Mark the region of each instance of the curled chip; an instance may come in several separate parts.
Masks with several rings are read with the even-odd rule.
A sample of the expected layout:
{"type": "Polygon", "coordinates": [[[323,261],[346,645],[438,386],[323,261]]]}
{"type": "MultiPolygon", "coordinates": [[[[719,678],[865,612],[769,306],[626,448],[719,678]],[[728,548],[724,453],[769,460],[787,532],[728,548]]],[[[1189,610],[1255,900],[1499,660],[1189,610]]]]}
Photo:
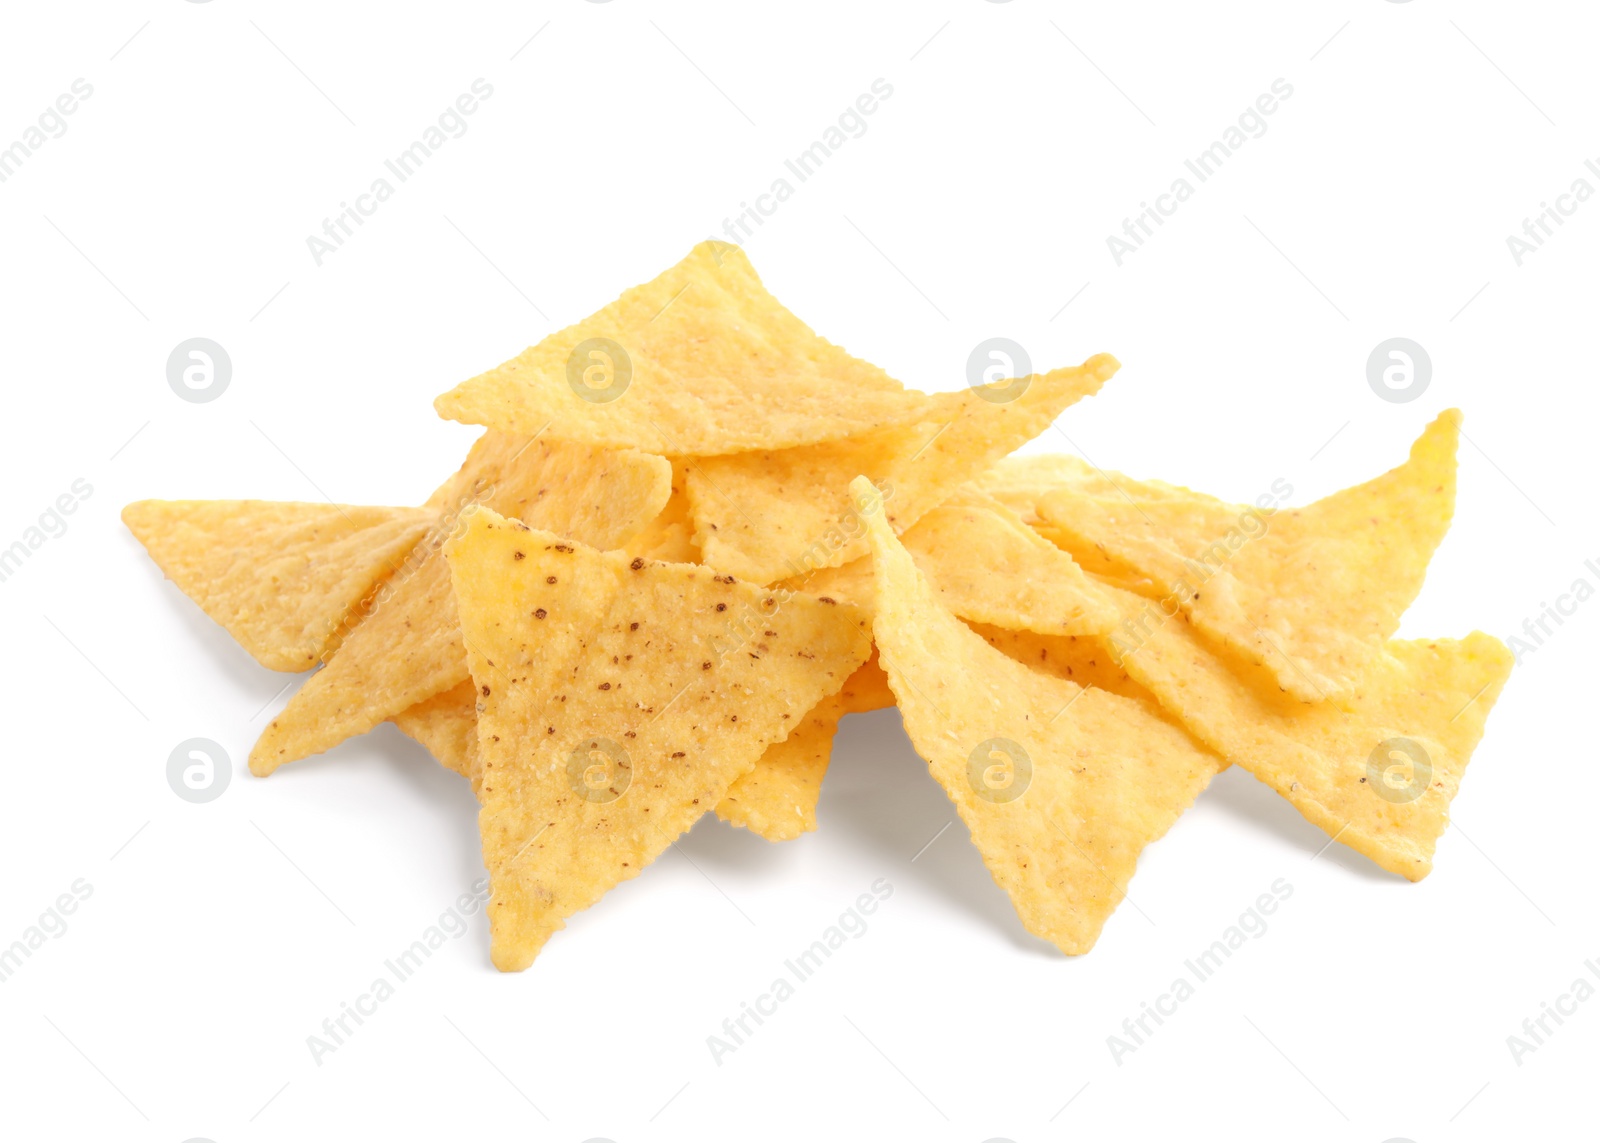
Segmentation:
{"type": "Polygon", "coordinates": [[[480,830],[491,881],[491,956],[502,971],[523,970],[567,917],[597,901],[609,888],[633,876],[726,796],[731,785],[866,661],[872,648],[864,617],[849,606],[794,594],[781,603],[773,593],[693,565],[658,563],[616,552],[603,553],[479,508],[464,516],[465,528],[445,546],[472,676],[479,694],[480,830]],[[755,637],[739,637],[751,619],[759,620],[755,637]]]}
{"type": "Polygon", "coordinates": [[[1460,413],[1451,410],[1434,421],[1414,445],[1407,463],[1362,485],[1341,491],[1302,509],[1267,511],[1168,489],[1161,497],[1085,496],[1069,489],[1044,495],[1036,508],[1053,535],[1084,562],[1103,556],[1126,587],[1147,578],[1173,606],[1186,612],[1203,635],[1266,667],[1281,688],[1309,703],[1345,696],[1397,628],[1401,614],[1419,592],[1432,555],[1449,526],[1455,499],[1455,455],[1460,413]]]}
{"type": "Polygon", "coordinates": [[[872,543],[878,595],[873,627],[879,654],[912,742],[956,807],[995,882],[1008,893],[1025,928],[1072,955],[1089,951],[1125,891],[1143,847],[1164,834],[1225,763],[1143,702],[1034,671],[997,650],[945,610],[888,525],[875,489],[864,477],[853,482],[872,543]]]}
{"type": "Polygon", "coordinates": [[[699,563],[699,551],[693,540],[693,523],[688,510],[686,487],[686,470],[683,460],[673,462],[670,496],[660,513],[622,547],[630,554],[668,562],[699,563]]]}
{"type": "Polygon", "coordinates": [[[704,241],[677,265],[575,325],[553,334],[517,357],[439,397],[435,404],[441,416],[527,435],[544,433],[560,439],[617,448],[634,447],[669,456],[710,456],[748,450],[792,447],[837,439],[881,427],[925,419],[931,400],[818,336],[767,292],[739,247],[704,241]]]}

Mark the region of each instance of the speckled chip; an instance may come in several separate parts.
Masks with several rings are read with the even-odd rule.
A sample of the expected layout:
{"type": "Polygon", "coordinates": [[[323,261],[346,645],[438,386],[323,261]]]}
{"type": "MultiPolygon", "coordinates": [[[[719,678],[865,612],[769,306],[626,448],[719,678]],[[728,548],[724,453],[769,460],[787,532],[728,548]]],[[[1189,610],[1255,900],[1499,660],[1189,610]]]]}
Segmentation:
{"type": "Polygon", "coordinates": [[[698,566],[653,562],[621,552],[602,552],[475,508],[445,548],[478,706],[480,831],[491,882],[491,956],[502,971],[525,969],[564,920],[639,871],[727,795],[729,788],[867,660],[872,646],[865,617],[851,606],[793,594],[780,603],[775,593],[698,566]]]}

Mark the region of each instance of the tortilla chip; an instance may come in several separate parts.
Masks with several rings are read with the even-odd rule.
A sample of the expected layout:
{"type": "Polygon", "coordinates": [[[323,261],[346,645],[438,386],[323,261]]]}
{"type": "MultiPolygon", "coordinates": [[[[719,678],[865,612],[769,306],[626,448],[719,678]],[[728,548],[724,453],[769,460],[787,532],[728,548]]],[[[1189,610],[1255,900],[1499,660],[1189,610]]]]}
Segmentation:
{"type": "Polygon", "coordinates": [[[839,720],[846,714],[864,712],[894,705],[894,698],[874,655],[849,678],[841,691],[817,704],[787,739],[768,748],[751,771],[736,780],[714,810],[721,819],[773,842],[793,839],[816,828],[816,808],[839,720]]]}
{"type": "Polygon", "coordinates": [[[846,488],[850,479],[862,472],[884,487],[892,526],[902,533],[945,500],[960,485],[983,472],[995,460],[1046,429],[1067,406],[1097,391],[1119,366],[1114,358],[1100,354],[1078,367],[1032,376],[1019,398],[996,404],[970,388],[932,398],[939,414],[920,423],[870,432],[846,440],[804,447],[698,459],[688,463],[688,496],[704,563],[743,578],[766,583],[840,565],[866,554],[867,547],[846,488]]]}
{"type": "Polygon", "coordinates": [[[1025,927],[1071,955],[1088,951],[1121,898],[1143,847],[1165,833],[1224,763],[1135,700],[1039,673],[999,652],[945,610],[886,522],[873,487],[862,477],[851,485],[868,525],[877,576],[878,606],[873,625],[879,651],[910,737],[961,816],[995,881],[1008,893],[1025,927]]]}
{"type": "Polygon", "coordinates": [[[1453,512],[1459,412],[1449,411],[1434,421],[1414,445],[1407,463],[1373,480],[1301,508],[1270,513],[1200,497],[1116,501],[1061,492],[1045,495],[1038,512],[1060,532],[1069,551],[1107,553],[1123,574],[1146,575],[1174,605],[1189,613],[1198,632],[1268,668],[1279,686],[1303,701],[1322,701],[1347,694],[1399,624],[1400,617],[1420,590],[1430,558],[1447,530],[1453,512]]]}
{"type": "Polygon", "coordinates": [[[654,563],[619,552],[601,553],[477,508],[446,547],[473,679],[479,690],[479,752],[483,762],[480,825],[491,887],[492,956],[502,971],[525,969],[564,920],[639,871],[726,795],[730,785],[866,660],[871,647],[864,617],[846,605],[795,595],[780,605],[771,593],[693,565],[654,563]],[[738,646],[722,643],[730,613],[761,616],[759,632],[738,646]]]}
{"type": "Polygon", "coordinates": [[[1448,808],[1514,660],[1500,640],[1476,631],[1464,639],[1393,640],[1374,658],[1350,695],[1341,701],[1307,704],[1278,689],[1275,677],[1259,666],[1205,645],[1182,613],[1165,619],[1157,603],[1108,588],[1137,632],[1119,658],[1125,668],[1197,737],[1277,791],[1318,827],[1388,870],[1415,881],[1430,873],[1436,842],[1448,824],[1448,808]],[[1410,752],[1409,742],[1422,750],[1406,782],[1425,777],[1400,800],[1378,779],[1393,770],[1392,751],[1410,752]]]}
{"type": "MultiPolygon", "coordinates": [[[[843,689],[818,703],[784,741],[770,745],[751,771],[734,782],[727,794],[715,808],[719,818],[747,829],[770,841],[788,840],[816,828],[815,809],[830,755],[834,730],[841,716],[893,706],[894,698],[874,655],[850,676],[843,689]]],[[[477,749],[477,692],[470,681],[395,715],[391,721],[427,749],[445,767],[471,780],[476,794],[481,778],[477,749]]]]}
{"type": "Polygon", "coordinates": [[[630,290],[591,317],[554,334],[507,363],[459,385],[434,402],[440,416],[527,435],[545,432],[562,439],[617,448],[632,447],[669,456],[702,456],[813,444],[923,417],[929,401],[924,394],[907,390],[883,371],[820,338],[766,291],[742,251],[730,244],[703,242],[678,264],[650,282],[630,290]]]}
{"type": "MultiPolygon", "coordinates": [[[[467,667],[448,570],[438,553],[445,537],[442,531],[432,536],[407,575],[392,578],[370,615],[353,629],[323,669],[311,677],[261,735],[249,758],[252,772],[265,777],[282,764],[325,750],[467,680],[467,667]]],[[[626,542],[663,508],[670,490],[670,466],[664,459],[630,451],[611,451],[551,440],[521,441],[492,432],[479,441],[463,470],[440,492],[458,501],[478,502],[569,537],[610,549],[626,542]]]]}
{"type": "Polygon", "coordinates": [[[165,574],[262,665],[279,671],[304,671],[316,665],[336,646],[350,624],[357,621],[370,594],[400,564],[437,519],[437,512],[421,509],[242,500],[196,501],[145,500],[126,505],[121,518],[165,574]]]}

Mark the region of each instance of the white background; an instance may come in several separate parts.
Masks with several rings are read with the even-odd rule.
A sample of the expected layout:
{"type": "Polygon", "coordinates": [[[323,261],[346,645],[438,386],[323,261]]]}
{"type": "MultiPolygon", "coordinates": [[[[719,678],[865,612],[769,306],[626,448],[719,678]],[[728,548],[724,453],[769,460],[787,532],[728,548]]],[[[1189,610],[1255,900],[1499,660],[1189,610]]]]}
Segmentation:
{"type": "Polygon", "coordinates": [[[260,668],[162,578],[116,517],[138,497],[249,497],[411,505],[456,467],[475,431],[436,419],[431,397],[658,273],[768,187],[878,77],[894,94],[746,247],[771,290],[823,334],[923,389],[958,388],[973,345],[1006,335],[1044,368],[1114,351],[1124,372],[1036,445],[1245,500],[1285,477],[1301,503],[1390,467],[1440,408],[1465,409],[1458,516],[1402,635],[1513,634],[1600,558],[1592,499],[1598,203],[1586,203],[1519,268],[1505,240],[1600,158],[1593,7],[1428,0],[1087,6],[1062,3],[352,4],[129,2],[8,6],[0,31],[0,147],[82,76],[94,94],[0,189],[0,296],[6,367],[0,547],[17,539],[77,478],[93,487],[75,516],[0,587],[9,750],[0,805],[0,943],[12,942],[79,877],[93,894],[0,991],[0,1134],[40,1139],[813,1138],[822,1131],[947,1140],[1171,1137],[1197,1128],[1245,1139],[1444,1141],[1577,1136],[1600,1047],[1600,1002],[1588,1002],[1519,1066],[1505,1040],[1600,957],[1593,873],[1595,635],[1600,603],[1586,603],[1514,673],[1468,774],[1430,879],[1411,886],[1334,844],[1243,772],[1227,771],[1145,860],[1094,952],[1071,960],[1025,934],[967,840],[951,811],[887,711],[845,720],[812,836],[777,847],[708,820],[644,874],[574,921],[523,975],[493,972],[481,915],[319,1067],[305,1043],[482,874],[471,791],[390,727],[260,782],[242,764],[287,680],[260,668]],[[719,1067],[705,1042],[878,877],[894,888],[870,925],[719,1067]],[[1120,1066],[1105,1043],[1278,877],[1294,890],[1271,924],[1120,1066]],[[1294,93],[1246,146],[1120,268],[1105,241],[1281,76],[1294,93]],[[320,268],[305,241],[481,76],[494,96],[320,268]],[[235,776],[217,801],[191,806],[166,785],[168,752],[196,735],[224,744],[235,776]],[[226,346],[234,377],[220,400],[187,404],[166,385],[168,352],[195,335],[226,346]],[[1394,335],[1426,346],[1434,378],[1416,402],[1380,401],[1365,380],[1368,352],[1394,335]]]}

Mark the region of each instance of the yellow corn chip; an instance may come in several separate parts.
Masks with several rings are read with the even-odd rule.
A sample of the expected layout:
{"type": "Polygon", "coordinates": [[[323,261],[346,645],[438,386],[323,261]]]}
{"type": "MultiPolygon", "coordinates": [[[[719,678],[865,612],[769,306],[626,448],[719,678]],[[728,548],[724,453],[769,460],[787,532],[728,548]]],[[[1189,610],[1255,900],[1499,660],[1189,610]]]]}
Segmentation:
{"type": "Polygon", "coordinates": [[[360,613],[374,588],[399,566],[439,517],[434,510],[259,501],[143,501],[127,504],[121,518],[166,575],[262,665],[280,671],[306,671],[324,658],[360,613]]]}
{"type": "MultiPolygon", "coordinates": [[[[264,732],[249,756],[252,772],[264,776],[286,762],[326,750],[466,680],[467,668],[448,571],[438,553],[444,535],[436,535],[415,566],[391,580],[369,616],[353,629],[323,669],[312,676],[264,732]]],[[[475,447],[462,471],[440,492],[449,498],[475,497],[487,506],[569,537],[607,548],[619,547],[662,510],[670,490],[670,465],[662,458],[631,451],[612,451],[550,440],[518,441],[490,432],[475,447]]]]}
{"type": "Polygon", "coordinates": [[[1314,824],[1384,868],[1414,881],[1430,872],[1435,845],[1448,823],[1448,809],[1514,658],[1499,640],[1476,631],[1464,639],[1393,640],[1374,658],[1348,697],[1335,702],[1305,703],[1279,690],[1274,677],[1256,664],[1208,648],[1181,613],[1168,618],[1157,603],[1107,587],[1130,623],[1120,658],[1123,666],[1196,736],[1276,790],[1314,824]]]}
{"type": "Polygon", "coordinates": [[[907,390],[877,367],[855,358],[815,334],[766,291],[742,251],[728,244],[704,241],[681,262],[652,281],[632,289],[592,316],[552,335],[511,361],[464,383],[435,400],[440,416],[527,435],[546,432],[557,438],[613,447],[633,447],[669,456],[704,456],[815,443],[921,418],[929,405],[926,395],[907,390]]]}
{"type": "Polygon", "coordinates": [[[852,484],[872,539],[879,603],[873,625],[879,652],[911,739],[955,805],[996,882],[1008,893],[1025,927],[1071,955],[1087,951],[1123,895],[1143,846],[1164,834],[1224,763],[1137,701],[1034,671],[996,650],[943,609],[884,518],[871,485],[863,477],[852,484]]]}
{"type": "Polygon", "coordinates": [[[840,565],[867,553],[847,490],[848,481],[861,472],[884,486],[890,522],[902,533],[1001,456],[1045,430],[1068,405],[1097,391],[1119,366],[1110,355],[1098,355],[1078,367],[1030,377],[1018,398],[1000,404],[971,389],[932,398],[939,413],[919,424],[899,426],[825,444],[694,460],[688,464],[688,496],[704,563],[746,579],[766,583],[840,565]]]}
{"type": "Polygon", "coordinates": [[[1060,492],[1047,494],[1038,510],[1073,554],[1105,553],[1125,575],[1147,576],[1173,604],[1190,614],[1199,633],[1266,666],[1282,689],[1308,702],[1346,695],[1398,626],[1401,614],[1420,590],[1429,560],[1448,527],[1454,505],[1458,412],[1452,410],[1436,419],[1413,446],[1408,462],[1380,477],[1302,508],[1265,514],[1252,507],[1231,505],[1198,495],[1125,501],[1060,492]]]}
{"type": "Polygon", "coordinates": [[[815,705],[840,687],[871,651],[865,619],[849,606],[793,595],[780,605],[774,594],[697,566],[651,562],[619,552],[601,553],[476,508],[465,516],[465,529],[445,546],[473,677],[479,692],[480,826],[491,885],[492,956],[502,971],[525,969],[568,916],[594,903],[611,887],[637,874],[708,809],[815,705]],[[740,614],[759,616],[759,632],[741,644],[723,640],[740,614]]]}
{"type": "Polygon", "coordinates": [[[746,828],[769,841],[790,840],[816,828],[816,810],[821,784],[831,759],[832,744],[839,720],[846,714],[869,711],[892,705],[894,701],[885,677],[874,656],[852,675],[841,691],[822,700],[785,740],[768,748],[752,770],[736,780],[714,809],[719,817],[733,825],[746,828]]]}
{"type": "MultiPolygon", "coordinates": [[[[900,538],[946,609],[971,622],[1056,635],[1095,634],[1109,632],[1120,616],[1069,555],[1033,531],[1004,505],[975,490],[963,490],[926,514],[900,538]]],[[[872,611],[875,594],[871,558],[867,555],[838,568],[826,568],[781,582],[779,586],[850,600],[872,611]]]]}

